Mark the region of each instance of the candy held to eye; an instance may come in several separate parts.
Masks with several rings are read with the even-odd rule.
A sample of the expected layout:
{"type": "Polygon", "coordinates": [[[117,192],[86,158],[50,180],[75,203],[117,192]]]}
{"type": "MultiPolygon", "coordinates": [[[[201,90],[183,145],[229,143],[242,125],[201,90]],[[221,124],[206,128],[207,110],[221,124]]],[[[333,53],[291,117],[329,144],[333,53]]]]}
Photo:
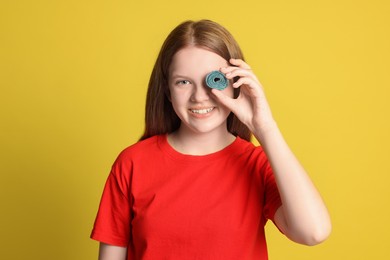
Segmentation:
{"type": "Polygon", "coordinates": [[[207,75],[205,80],[208,87],[213,88],[220,90],[221,90],[225,89],[228,85],[228,81],[224,74],[218,71],[213,71],[208,74],[207,75]]]}

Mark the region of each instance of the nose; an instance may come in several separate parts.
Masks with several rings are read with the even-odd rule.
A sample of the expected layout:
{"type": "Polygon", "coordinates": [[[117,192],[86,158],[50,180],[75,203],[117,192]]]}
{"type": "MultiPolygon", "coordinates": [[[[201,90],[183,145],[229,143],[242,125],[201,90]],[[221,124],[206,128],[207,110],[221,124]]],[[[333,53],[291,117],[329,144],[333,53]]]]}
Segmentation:
{"type": "Polygon", "coordinates": [[[193,90],[192,96],[191,97],[191,101],[199,103],[200,102],[206,101],[210,99],[210,88],[209,88],[204,84],[196,84],[196,85],[193,90]]]}

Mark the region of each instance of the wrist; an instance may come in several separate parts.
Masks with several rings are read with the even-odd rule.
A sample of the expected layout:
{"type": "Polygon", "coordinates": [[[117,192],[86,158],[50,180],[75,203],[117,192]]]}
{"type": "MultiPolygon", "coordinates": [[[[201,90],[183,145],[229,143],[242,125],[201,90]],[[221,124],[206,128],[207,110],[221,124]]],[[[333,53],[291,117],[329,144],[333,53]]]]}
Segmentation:
{"type": "Polygon", "coordinates": [[[277,124],[276,121],[272,120],[270,121],[262,124],[258,126],[255,126],[252,132],[253,134],[260,143],[263,143],[266,138],[271,134],[279,132],[279,129],[277,124]]]}

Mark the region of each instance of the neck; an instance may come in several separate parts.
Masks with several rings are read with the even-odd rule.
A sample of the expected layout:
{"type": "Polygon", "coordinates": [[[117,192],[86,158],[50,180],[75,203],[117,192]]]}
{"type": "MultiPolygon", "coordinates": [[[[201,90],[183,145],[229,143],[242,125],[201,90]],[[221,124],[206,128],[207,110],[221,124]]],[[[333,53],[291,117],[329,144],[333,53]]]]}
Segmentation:
{"type": "Polygon", "coordinates": [[[235,140],[235,136],[234,136],[226,130],[222,132],[221,131],[217,131],[209,133],[189,133],[184,129],[180,128],[176,131],[168,135],[168,141],[171,146],[180,153],[194,155],[204,155],[212,153],[219,151],[223,149],[229,145],[235,140]]]}

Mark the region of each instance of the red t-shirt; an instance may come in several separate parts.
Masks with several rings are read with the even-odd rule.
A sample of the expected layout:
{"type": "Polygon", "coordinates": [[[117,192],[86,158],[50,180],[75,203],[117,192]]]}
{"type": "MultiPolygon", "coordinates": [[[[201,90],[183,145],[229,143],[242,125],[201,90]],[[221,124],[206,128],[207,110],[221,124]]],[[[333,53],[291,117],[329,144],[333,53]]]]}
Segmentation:
{"type": "Polygon", "coordinates": [[[225,259],[267,259],[267,252],[264,229],[267,219],[272,219],[281,202],[271,167],[262,148],[254,145],[238,137],[232,144],[218,152],[202,156],[185,155],[177,152],[168,144],[166,135],[159,135],[139,142],[125,149],[118,157],[113,166],[105,186],[91,238],[109,244],[128,248],[128,259],[225,259]]]}

